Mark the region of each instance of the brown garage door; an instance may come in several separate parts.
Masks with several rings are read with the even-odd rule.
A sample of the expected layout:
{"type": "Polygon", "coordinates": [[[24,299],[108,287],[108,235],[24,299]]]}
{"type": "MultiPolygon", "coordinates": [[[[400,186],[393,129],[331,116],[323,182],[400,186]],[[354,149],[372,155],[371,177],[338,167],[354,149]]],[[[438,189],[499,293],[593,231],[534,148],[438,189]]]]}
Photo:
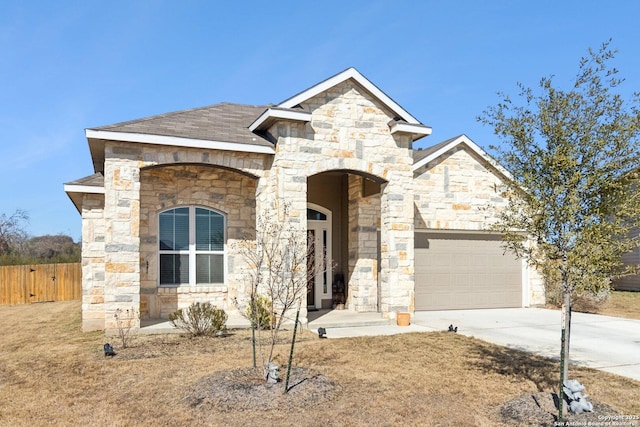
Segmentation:
{"type": "Polygon", "coordinates": [[[415,310],[431,310],[518,307],[522,306],[522,262],[512,255],[504,253],[499,236],[486,234],[426,233],[416,233],[415,266],[415,310]]]}

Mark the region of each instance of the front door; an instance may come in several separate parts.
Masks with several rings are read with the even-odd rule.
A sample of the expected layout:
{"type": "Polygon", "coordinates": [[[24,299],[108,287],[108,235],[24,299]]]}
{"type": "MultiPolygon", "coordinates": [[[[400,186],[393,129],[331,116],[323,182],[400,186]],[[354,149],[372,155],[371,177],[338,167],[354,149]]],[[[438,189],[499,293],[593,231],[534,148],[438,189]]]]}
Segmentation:
{"type": "Polygon", "coordinates": [[[307,211],[307,234],[309,250],[308,271],[308,282],[307,303],[308,309],[313,309],[330,308],[332,300],[331,285],[331,279],[332,275],[331,266],[331,212],[328,210],[317,205],[309,204],[307,211]]]}

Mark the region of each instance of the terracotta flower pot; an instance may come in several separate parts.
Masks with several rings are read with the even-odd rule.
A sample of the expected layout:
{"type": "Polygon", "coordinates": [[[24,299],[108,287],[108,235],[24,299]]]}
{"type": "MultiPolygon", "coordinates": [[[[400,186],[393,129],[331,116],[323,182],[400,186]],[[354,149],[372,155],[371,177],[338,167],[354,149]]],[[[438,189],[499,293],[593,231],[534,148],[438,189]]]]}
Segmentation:
{"type": "Polygon", "coordinates": [[[401,312],[397,313],[397,325],[400,326],[409,326],[410,322],[410,313],[406,313],[401,312]]]}

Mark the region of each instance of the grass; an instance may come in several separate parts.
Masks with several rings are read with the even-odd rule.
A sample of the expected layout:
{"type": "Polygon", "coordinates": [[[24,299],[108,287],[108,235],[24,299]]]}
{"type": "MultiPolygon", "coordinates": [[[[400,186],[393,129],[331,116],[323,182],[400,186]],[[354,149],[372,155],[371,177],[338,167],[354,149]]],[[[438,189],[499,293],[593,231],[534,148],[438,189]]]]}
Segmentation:
{"type": "MultiPolygon", "coordinates": [[[[581,298],[574,299],[572,303],[572,311],[579,312],[597,314],[616,317],[620,317],[640,320],[640,292],[626,291],[612,291],[604,302],[598,302],[589,296],[581,298]]],[[[555,305],[547,304],[546,308],[553,309],[560,309],[560,307],[555,305]]]]}
{"type": "MultiPolygon", "coordinates": [[[[249,332],[239,331],[226,338],[189,338],[178,335],[136,337],[129,349],[119,349],[113,340],[118,356],[105,359],[102,349],[105,339],[102,333],[80,333],[80,302],[60,302],[0,308],[0,324],[4,327],[0,357],[0,426],[63,425],[99,425],[121,426],[154,425],[393,425],[397,424],[454,426],[465,425],[488,426],[502,425],[499,406],[521,394],[556,390],[558,363],[456,334],[441,332],[329,340],[321,340],[307,331],[296,346],[295,365],[319,371],[340,385],[340,392],[325,404],[294,411],[284,408],[268,411],[203,410],[189,405],[184,398],[198,380],[214,372],[252,365],[249,332]]],[[[640,414],[640,382],[585,368],[572,367],[570,375],[585,384],[592,399],[607,404],[622,414],[640,414]]],[[[277,362],[285,366],[289,347],[286,342],[277,347],[277,362]]]]}
{"type": "Polygon", "coordinates": [[[613,291],[606,302],[594,310],[595,313],[609,316],[622,317],[636,319],[640,319],[640,292],[622,291],[613,291]]]}

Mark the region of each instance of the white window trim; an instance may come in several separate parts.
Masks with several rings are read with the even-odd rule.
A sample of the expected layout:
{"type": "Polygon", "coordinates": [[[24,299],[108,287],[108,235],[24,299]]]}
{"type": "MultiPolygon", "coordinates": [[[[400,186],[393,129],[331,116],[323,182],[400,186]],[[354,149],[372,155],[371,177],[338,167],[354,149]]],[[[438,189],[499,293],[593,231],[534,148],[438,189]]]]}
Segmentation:
{"type": "Polygon", "coordinates": [[[157,217],[158,217],[157,232],[158,239],[157,246],[158,253],[157,282],[159,287],[201,286],[220,286],[226,284],[227,276],[227,219],[225,214],[221,211],[204,206],[198,205],[188,205],[184,206],[175,206],[158,212],[157,217]],[[160,223],[159,219],[161,214],[180,208],[189,208],[189,250],[161,250],[159,246],[160,244],[160,223]],[[210,251],[196,250],[196,208],[205,209],[221,215],[223,219],[223,249],[220,251],[210,251]],[[170,283],[164,284],[160,282],[161,278],[161,264],[160,257],[165,254],[169,254],[188,255],[189,263],[189,283],[170,283]],[[223,259],[223,282],[209,283],[196,283],[196,254],[213,254],[222,255],[223,259]]]}

